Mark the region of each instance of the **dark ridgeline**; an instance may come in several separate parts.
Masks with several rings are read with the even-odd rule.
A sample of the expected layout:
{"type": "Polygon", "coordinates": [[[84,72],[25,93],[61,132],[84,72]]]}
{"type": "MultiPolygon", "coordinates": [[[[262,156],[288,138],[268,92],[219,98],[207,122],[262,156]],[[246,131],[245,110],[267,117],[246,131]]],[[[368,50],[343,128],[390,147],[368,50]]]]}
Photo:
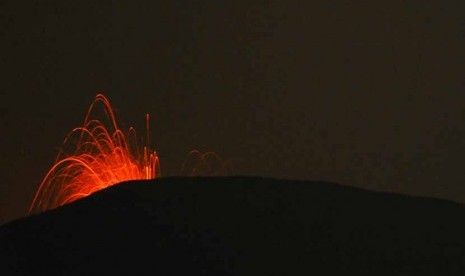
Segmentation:
{"type": "Polygon", "coordinates": [[[441,200],[374,192],[327,183],[241,177],[223,178],[169,178],[152,181],[136,181],[114,186],[83,199],[52,211],[14,221],[0,228],[0,255],[2,275],[86,275],[90,274],[111,275],[119,274],[136,275],[144,274],[159,275],[344,275],[351,273],[371,275],[465,275],[465,209],[463,205],[441,200]]]}

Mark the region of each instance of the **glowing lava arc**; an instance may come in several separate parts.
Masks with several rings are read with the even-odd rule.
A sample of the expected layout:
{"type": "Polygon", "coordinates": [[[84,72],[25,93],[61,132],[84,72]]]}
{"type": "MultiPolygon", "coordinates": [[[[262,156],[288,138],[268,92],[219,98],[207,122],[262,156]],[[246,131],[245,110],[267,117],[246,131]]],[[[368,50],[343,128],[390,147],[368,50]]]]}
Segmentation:
{"type": "Polygon", "coordinates": [[[156,152],[151,150],[149,146],[149,117],[147,113],[147,139],[145,147],[141,150],[138,145],[135,129],[131,127],[126,134],[118,128],[115,116],[109,101],[103,94],[97,94],[88,111],[83,125],[72,130],[65,138],[54,164],[41,183],[30,207],[29,213],[39,212],[55,208],[91,194],[107,187],[127,180],[152,179],[160,176],[159,167],[159,160],[156,152]],[[103,105],[104,120],[99,120],[93,117],[97,104],[103,105]]]}
{"type": "Polygon", "coordinates": [[[212,151],[207,152],[203,153],[199,151],[194,149],[187,155],[182,165],[181,170],[181,175],[190,176],[214,176],[227,175],[232,169],[232,164],[224,160],[216,153],[212,151]]]}

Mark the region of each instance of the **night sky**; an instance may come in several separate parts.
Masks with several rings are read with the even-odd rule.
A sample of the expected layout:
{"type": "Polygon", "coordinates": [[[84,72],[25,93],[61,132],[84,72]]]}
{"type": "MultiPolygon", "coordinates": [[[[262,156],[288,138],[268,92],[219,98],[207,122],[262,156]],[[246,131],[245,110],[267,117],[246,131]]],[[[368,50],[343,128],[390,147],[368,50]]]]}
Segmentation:
{"type": "Polygon", "coordinates": [[[234,174],[313,180],[324,180],[370,189],[444,198],[465,203],[465,1],[323,1],[190,1],[107,2],[93,1],[1,1],[0,6],[0,120],[1,126],[0,223],[25,215],[38,185],[52,164],[65,135],[74,127],[82,123],[88,107],[96,94],[101,91],[110,99],[122,128],[133,126],[143,132],[146,112],[151,114],[153,143],[160,157],[163,176],[177,175],[186,154],[193,148],[203,151],[213,150],[234,165],[234,174]]]}

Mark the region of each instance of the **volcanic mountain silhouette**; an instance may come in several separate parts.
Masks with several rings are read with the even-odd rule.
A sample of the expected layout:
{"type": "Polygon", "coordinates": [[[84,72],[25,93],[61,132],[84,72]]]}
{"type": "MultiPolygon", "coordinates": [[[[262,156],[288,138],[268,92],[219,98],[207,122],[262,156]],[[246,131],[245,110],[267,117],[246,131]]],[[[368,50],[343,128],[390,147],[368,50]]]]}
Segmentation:
{"type": "Polygon", "coordinates": [[[146,274],[155,275],[337,275],[352,273],[356,275],[465,275],[465,206],[450,201],[376,192],[324,182],[314,182],[244,177],[213,177],[209,178],[168,178],[149,181],[134,181],[116,185],[57,209],[11,222],[0,228],[0,255],[2,275],[117,275],[121,274],[134,275],[146,274]]]}

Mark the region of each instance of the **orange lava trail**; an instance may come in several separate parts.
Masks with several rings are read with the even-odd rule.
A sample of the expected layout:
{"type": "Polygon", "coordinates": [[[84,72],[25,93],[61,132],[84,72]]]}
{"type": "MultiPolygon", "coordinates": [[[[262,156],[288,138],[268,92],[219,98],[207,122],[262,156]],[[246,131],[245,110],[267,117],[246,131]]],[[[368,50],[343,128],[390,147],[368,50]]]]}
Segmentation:
{"type": "Polygon", "coordinates": [[[55,208],[91,194],[99,190],[124,181],[142,179],[153,179],[160,176],[159,165],[159,160],[156,152],[150,149],[149,140],[149,117],[147,113],[147,129],[146,144],[141,153],[137,144],[137,138],[134,128],[130,128],[126,134],[118,128],[115,116],[109,101],[103,94],[97,94],[88,111],[83,125],[72,130],[66,137],[54,164],[41,183],[30,207],[29,213],[35,213],[55,208]],[[92,117],[96,104],[102,104],[106,115],[105,122],[92,117]]]}

